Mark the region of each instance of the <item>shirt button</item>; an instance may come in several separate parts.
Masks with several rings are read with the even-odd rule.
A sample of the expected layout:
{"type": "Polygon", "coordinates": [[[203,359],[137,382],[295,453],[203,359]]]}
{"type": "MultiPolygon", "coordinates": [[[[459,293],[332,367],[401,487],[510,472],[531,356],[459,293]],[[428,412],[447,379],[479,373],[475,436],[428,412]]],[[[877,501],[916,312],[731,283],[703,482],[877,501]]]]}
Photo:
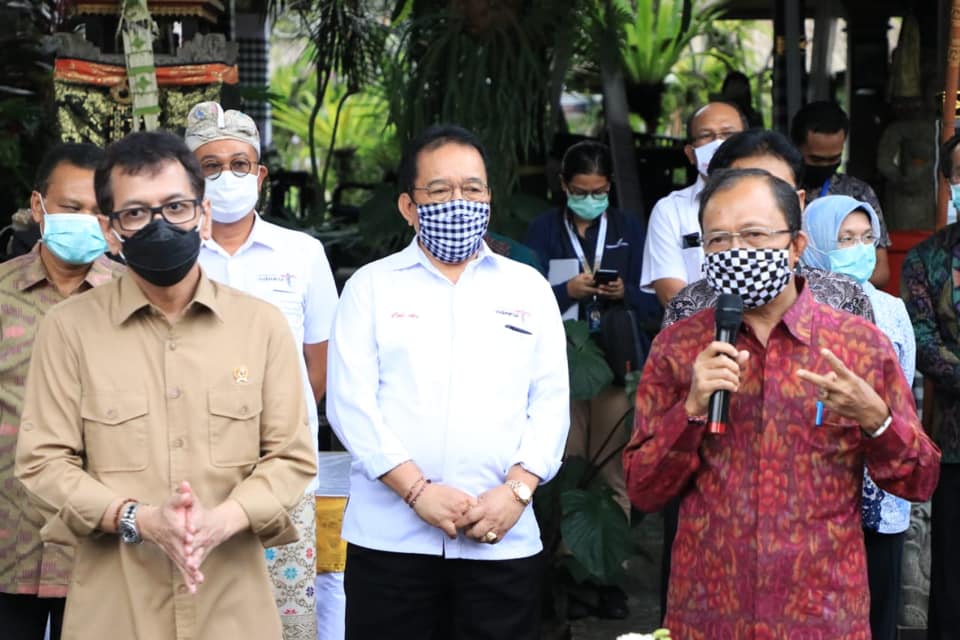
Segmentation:
{"type": "Polygon", "coordinates": [[[177,347],[177,345],[175,341],[171,340],[169,341],[168,342],[168,347],[170,351],[175,351],[177,347]]]}
{"type": "Polygon", "coordinates": [[[185,594],[189,591],[186,585],[179,585],[177,588],[177,592],[180,594],[185,594]]]}
{"type": "Polygon", "coordinates": [[[181,395],[181,391],[179,387],[174,387],[169,389],[166,396],[170,399],[178,399],[181,395]]]}
{"type": "Polygon", "coordinates": [[[172,443],[173,448],[179,448],[183,447],[184,443],[183,439],[181,438],[176,438],[172,443]]]}
{"type": "Polygon", "coordinates": [[[114,409],[109,409],[106,414],[108,418],[112,419],[116,418],[118,412],[114,409]]]}
{"type": "Polygon", "coordinates": [[[240,409],[240,414],[242,415],[246,415],[248,412],[248,407],[245,405],[243,405],[240,409]]]}

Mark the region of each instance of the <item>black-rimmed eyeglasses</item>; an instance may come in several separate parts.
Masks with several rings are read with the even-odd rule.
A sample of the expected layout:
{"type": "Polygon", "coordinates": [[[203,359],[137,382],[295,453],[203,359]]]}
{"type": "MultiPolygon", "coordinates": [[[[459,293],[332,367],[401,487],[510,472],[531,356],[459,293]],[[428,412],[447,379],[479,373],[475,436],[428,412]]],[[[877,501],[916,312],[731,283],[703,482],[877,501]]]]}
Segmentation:
{"type": "Polygon", "coordinates": [[[155,207],[138,206],[116,211],[107,214],[111,221],[116,221],[121,229],[127,231],[136,231],[144,227],[151,222],[157,214],[164,218],[168,223],[178,225],[190,222],[197,217],[197,208],[201,202],[199,198],[192,200],[183,200],[166,203],[155,207]]]}

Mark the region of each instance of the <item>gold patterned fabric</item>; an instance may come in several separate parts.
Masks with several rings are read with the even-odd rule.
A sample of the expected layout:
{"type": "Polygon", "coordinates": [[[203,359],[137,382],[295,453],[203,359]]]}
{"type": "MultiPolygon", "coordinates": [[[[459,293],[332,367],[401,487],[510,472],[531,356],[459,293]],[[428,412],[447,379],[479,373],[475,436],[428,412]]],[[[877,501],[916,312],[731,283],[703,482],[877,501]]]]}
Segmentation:
{"type": "Polygon", "coordinates": [[[338,497],[316,496],[316,536],[317,540],[316,569],[317,573],[330,572],[343,572],[345,568],[347,543],[341,537],[341,532],[343,521],[343,516],[347,501],[347,497],[338,497]]]}

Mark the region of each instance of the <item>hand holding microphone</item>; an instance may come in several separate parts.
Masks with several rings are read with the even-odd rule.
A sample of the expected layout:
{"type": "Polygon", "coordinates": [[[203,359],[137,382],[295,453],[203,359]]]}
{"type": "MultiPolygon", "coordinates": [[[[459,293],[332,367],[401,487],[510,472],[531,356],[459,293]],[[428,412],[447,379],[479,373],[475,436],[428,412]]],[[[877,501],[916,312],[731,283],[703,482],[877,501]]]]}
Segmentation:
{"type": "Polygon", "coordinates": [[[693,365],[691,386],[685,405],[688,416],[706,416],[710,433],[723,433],[727,420],[730,392],[735,392],[739,389],[741,368],[747,361],[749,353],[745,351],[738,352],[734,345],[742,317],[742,302],[738,296],[727,294],[718,299],[716,316],[717,324],[717,339],[698,355],[693,365]]]}

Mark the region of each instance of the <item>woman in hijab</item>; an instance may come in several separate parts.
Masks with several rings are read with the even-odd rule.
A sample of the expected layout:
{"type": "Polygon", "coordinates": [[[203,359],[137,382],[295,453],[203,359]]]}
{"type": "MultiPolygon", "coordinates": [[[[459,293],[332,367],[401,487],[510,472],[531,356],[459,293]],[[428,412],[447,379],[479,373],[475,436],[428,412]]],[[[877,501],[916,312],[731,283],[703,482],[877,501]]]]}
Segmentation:
{"type": "MultiPolygon", "coordinates": [[[[876,263],[876,245],[881,233],[877,215],[869,204],[844,195],[830,195],[815,200],[806,207],[803,228],[810,240],[801,259],[805,265],[848,275],[861,284],[873,307],[876,324],[891,340],[906,380],[912,385],[915,371],[916,344],[910,319],[902,300],[876,288],[868,281],[876,263]]],[[[900,567],[905,533],[910,523],[910,503],[878,489],[864,468],[862,513],[867,559],[871,606],[870,616],[872,637],[877,640],[891,640],[895,639],[900,585],[900,567]]]]}

